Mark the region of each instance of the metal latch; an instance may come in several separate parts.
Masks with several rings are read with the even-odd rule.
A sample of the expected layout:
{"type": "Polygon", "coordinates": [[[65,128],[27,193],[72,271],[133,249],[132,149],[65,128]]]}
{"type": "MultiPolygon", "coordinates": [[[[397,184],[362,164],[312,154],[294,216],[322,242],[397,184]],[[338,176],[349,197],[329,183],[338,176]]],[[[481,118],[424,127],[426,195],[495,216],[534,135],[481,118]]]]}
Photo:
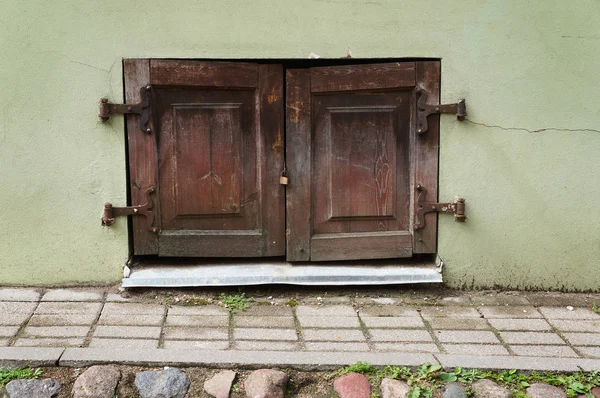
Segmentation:
{"type": "Polygon", "coordinates": [[[152,232],[155,233],[159,230],[153,226],[154,222],[154,213],[153,209],[154,203],[151,196],[155,191],[155,187],[153,186],[146,190],[147,202],[143,205],[123,207],[115,207],[110,203],[106,203],[104,207],[104,211],[102,219],[102,225],[108,226],[113,225],[115,221],[115,217],[132,215],[133,216],[145,216],[147,229],[152,232]]]}
{"type": "Polygon", "coordinates": [[[102,122],[106,122],[112,115],[119,114],[139,114],[140,116],[139,126],[142,131],[150,135],[151,130],[147,125],[150,118],[150,110],[151,86],[148,85],[140,89],[140,95],[141,101],[136,104],[117,104],[109,103],[107,98],[102,98],[100,102],[100,110],[99,117],[102,122]]]}
{"type": "Polygon", "coordinates": [[[425,198],[427,191],[423,186],[417,184],[416,189],[418,193],[417,202],[417,209],[415,217],[414,229],[420,229],[425,227],[425,221],[424,214],[430,212],[443,212],[454,213],[455,219],[457,221],[465,221],[466,217],[465,210],[465,200],[462,198],[458,198],[455,202],[447,203],[429,203],[425,202],[425,198]]]}
{"type": "Polygon", "coordinates": [[[426,104],[427,98],[427,94],[426,90],[418,86],[416,86],[416,92],[418,97],[417,102],[417,132],[420,134],[426,132],[428,129],[427,117],[431,114],[436,113],[444,113],[455,114],[458,120],[464,120],[466,116],[466,106],[465,99],[461,99],[456,103],[451,104],[433,105],[426,104]]]}

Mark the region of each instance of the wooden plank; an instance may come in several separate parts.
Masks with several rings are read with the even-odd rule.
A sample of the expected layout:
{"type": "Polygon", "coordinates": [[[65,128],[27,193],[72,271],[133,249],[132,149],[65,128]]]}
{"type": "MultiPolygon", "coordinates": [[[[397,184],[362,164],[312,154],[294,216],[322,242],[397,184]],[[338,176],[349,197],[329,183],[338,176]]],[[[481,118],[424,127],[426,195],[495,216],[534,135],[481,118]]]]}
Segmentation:
{"type": "MultiPolygon", "coordinates": [[[[414,154],[414,186],[420,184],[427,189],[427,202],[438,202],[438,167],[439,145],[439,114],[433,114],[428,117],[428,131],[415,137],[414,154]]],[[[416,83],[428,92],[428,104],[439,104],[440,98],[440,73],[441,69],[439,61],[425,61],[416,63],[416,83]]],[[[437,249],[437,229],[438,215],[435,211],[425,214],[425,227],[414,231],[414,241],[413,252],[418,253],[435,253],[437,249]]],[[[416,211],[416,194],[413,190],[413,211],[416,211]]]]}
{"type": "Polygon", "coordinates": [[[163,231],[160,236],[159,255],[164,256],[195,257],[224,257],[224,251],[227,251],[227,257],[258,257],[262,255],[263,239],[261,231],[252,230],[226,231],[208,231],[178,230],[176,231],[163,231]]]}
{"type": "Polygon", "coordinates": [[[310,74],[309,70],[289,69],[286,75],[287,96],[286,101],[286,160],[289,178],[289,185],[287,185],[287,225],[286,236],[288,261],[308,261],[310,257],[311,210],[311,128],[310,111],[311,107],[310,92],[310,74]]]}
{"type": "Polygon", "coordinates": [[[379,64],[320,67],[311,68],[311,92],[332,92],[356,90],[383,89],[391,88],[412,87],[415,83],[415,64],[412,62],[404,62],[400,63],[391,63],[379,64]]]}
{"type": "Polygon", "coordinates": [[[332,234],[316,235],[312,237],[310,261],[333,261],[357,259],[370,259],[393,258],[412,257],[412,236],[410,232],[406,231],[393,231],[395,232],[373,233],[354,233],[332,234]]]}
{"type": "Polygon", "coordinates": [[[259,126],[260,131],[258,135],[261,140],[263,155],[258,156],[264,163],[260,170],[260,177],[261,181],[258,185],[263,187],[262,198],[262,209],[264,241],[265,245],[263,256],[280,256],[285,255],[285,186],[279,183],[280,174],[283,169],[284,155],[284,123],[283,92],[283,68],[281,64],[259,65],[259,102],[261,108],[259,126]]]}
{"type": "MultiPolygon", "coordinates": [[[[146,191],[149,187],[154,186],[158,189],[157,182],[157,155],[154,129],[152,134],[146,134],[139,129],[139,115],[132,114],[126,116],[129,163],[129,174],[132,205],[141,205],[147,203],[146,191]]],[[[145,59],[126,59],[124,63],[124,74],[126,103],[137,103],[141,100],[140,95],[140,88],[148,85],[150,81],[149,60],[145,59]]],[[[144,217],[132,217],[134,255],[149,255],[158,253],[158,235],[146,229],[146,221],[144,217]]],[[[155,226],[160,227],[159,222],[160,218],[159,211],[158,195],[154,193],[155,226]]]]}
{"type": "Polygon", "coordinates": [[[246,63],[222,62],[209,61],[209,62],[182,60],[151,60],[151,84],[158,85],[170,85],[193,86],[228,88],[254,88],[258,87],[258,64],[246,63]]]}

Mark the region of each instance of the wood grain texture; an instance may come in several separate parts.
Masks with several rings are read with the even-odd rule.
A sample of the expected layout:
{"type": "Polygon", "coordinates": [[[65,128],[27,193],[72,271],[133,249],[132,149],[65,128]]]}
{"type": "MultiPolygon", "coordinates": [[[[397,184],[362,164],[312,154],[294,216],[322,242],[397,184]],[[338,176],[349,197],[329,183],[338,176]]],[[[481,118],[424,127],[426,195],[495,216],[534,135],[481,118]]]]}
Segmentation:
{"type": "MultiPolygon", "coordinates": [[[[416,135],[414,152],[414,186],[420,184],[427,189],[427,202],[438,202],[438,167],[439,145],[439,114],[433,114],[428,117],[429,130],[425,133],[416,135]]],[[[439,61],[424,61],[416,63],[416,83],[428,92],[428,104],[439,104],[440,98],[440,73],[441,69],[439,61]]],[[[414,243],[413,252],[418,253],[435,253],[437,249],[437,231],[438,213],[432,212],[425,214],[425,227],[414,231],[414,243]]],[[[413,200],[413,208],[416,212],[416,200],[413,200]]],[[[413,188],[413,195],[416,196],[413,188]]]]}
{"type": "Polygon", "coordinates": [[[403,231],[394,231],[396,232],[372,233],[360,234],[359,233],[320,235],[314,236],[311,242],[311,261],[337,261],[342,260],[365,259],[404,258],[412,256],[412,236],[409,232],[403,231]]]}
{"type": "Polygon", "coordinates": [[[160,241],[160,256],[167,256],[190,257],[259,257],[263,255],[263,237],[261,231],[227,231],[225,234],[220,231],[204,231],[204,232],[184,230],[177,231],[166,231],[161,234],[160,241]],[[223,250],[227,250],[227,255],[224,254],[223,250]]]}
{"type": "MultiPolygon", "coordinates": [[[[149,187],[154,186],[159,190],[158,186],[156,138],[155,134],[146,134],[139,129],[139,115],[129,113],[126,117],[128,148],[129,175],[132,206],[146,204],[147,198],[145,192],[149,187]]],[[[140,88],[148,85],[150,81],[149,60],[141,59],[128,59],[124,61],[124,74],[126,103],[137,103],[141,100],[140,95],[140,88]]],[[[147,255],[158,254],[158,235],[147,229],[145,217],[132,217],[134,255],[147,255]]],[[[154,193],[153,197],[154,201],[155,225],[160,228],[160,222],[158,195],[154,193]]],[[[152,117],[148,123],[153,123],[152,117]]]]}
{"type": "Polygon", "coordinates": [[[158,85],[197,86],[227,88],[254,88],[258,87],[258,65],[251,63],[223,62],[211,61],[169,60],[151,60],[151,84],[158,85]]]}
{"type": "Polygon", "coordinates": [[[354,65],[342,66],[320,67],[311,68],[311,92],[330,92],[360,90],[381,89],[412,87],[415,83],[415,64],[411,62],[389,63],[365,65],[354,65]]]}
{"type": "Polygon", "coordinates": [[[286,75],[286,160],[290,184],[287,187],[287,205],[286,240],[287,246],[286,255],[288,261],[310,261],[311,213],[311,130],[310,110],[311,106],[310,89],[310,74],[309,70],[289,69],[286,75]]]}
{"type": "Polygon", "coordinates": [[[283,169],[284,157],[284,109],[283,86],[283,65],[267,64],[259,65],[259,83],[260,125],[259,123],[261,141],[259,143],[259,158],[264,160],[264,165],[260,170],[263,189],[262,211],[265,249],[264,247],[264,256],[285,256],[285,186],[279,183],[280,174],[283,169]]]}

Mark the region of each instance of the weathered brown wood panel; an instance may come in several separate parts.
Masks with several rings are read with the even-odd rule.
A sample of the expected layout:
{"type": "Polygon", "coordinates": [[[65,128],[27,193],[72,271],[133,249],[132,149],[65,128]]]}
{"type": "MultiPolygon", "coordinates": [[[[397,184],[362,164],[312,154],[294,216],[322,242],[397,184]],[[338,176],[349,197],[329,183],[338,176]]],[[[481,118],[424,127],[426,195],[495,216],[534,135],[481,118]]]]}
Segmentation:
{"type": "Polygon", "coordinates": [[[289,177],[289,184],[287,188],[287,223],[286,227],[287,261],[310,261],[311,213],[311,129],[310,110],[311,106],[310,87],[310,70],[291,69],[286,72],[286,160],[289,177]]]}
{"type": "Polygon", "coordinates": [[[250,63],[208,61],[204,62],[200,61],[180,60],[151,60],[151,84],[158,85],[197,86],[227,88],[254,88],[258,87],[258,65],[250,63]]]}
{"type": "Polygon", "coordinates": [[[404,87],[412,87],[415,83],[415,64],[412,62],[404,62],[400,63],[387,63],[367,65],[355,65],[343,66],[321,67],[311,68],[311,92],[329,92],[393,88],[404,87]]]}
{"type": "MultiPolygon", "coordinates": [[[[139,115],[131,114],[126,116],[128,147],[129,171],[131,198],[132,205],[141,205],[147,202],[146,190],[153,185],[158,188],[157,167],[156,135],[143,133],[139,127],[139,115]]],[[[126,103],[137,103],[141,100],[140,95],[140,88],[150,84],[149,60],[141,59],[128,59],[124,61],[124,74],[126,103]]],[[[132,217],[134,255],[150,255],[158,253],[158,235],[147,229],[145,217],[132,217]]],[[[159,208],[158,197],[156,192],[153,196],[155,203],[154,209],[155,215],[155,223],[159,223],[159,208]]]]}
{"type": "Polygon", "coordinates": [[[403,231],[393,231],[374,235],[369,233],[329,234],[318,235],[314,236],[311,242],[311,261],[332,261],[351,260],[365,258],[371,259],[400,258],[411,257],[412,253],[411,247],[412,243],[412,236],[409,232],[403,231]]]}
{"type": "MultiPolygon", "coordinates": [[[[414,150],[414,186],[420,184],[427,189],[427,202],[438,202],[438,167],[439,145],[439,114],[433,114],[428,117],[428,131],[422,134],[416,134],[414,150]]],[[[426,90],[428,94],[428,104],[439,104],[440,98],[440,61],[423,61],[416,63],[416,80],[418,85],[426,90]]],[[[414,230],[414,243],[413,252],[418,253],[435,253],[437,249],[437,229],[438,215],[435,211],[425,214],[425,228],[414,230]]],[[[416,200],[413,200],[413,207],[416,211],[416,200]]],[[[413,196],[415,194],[413,186],[413,196]]]]}

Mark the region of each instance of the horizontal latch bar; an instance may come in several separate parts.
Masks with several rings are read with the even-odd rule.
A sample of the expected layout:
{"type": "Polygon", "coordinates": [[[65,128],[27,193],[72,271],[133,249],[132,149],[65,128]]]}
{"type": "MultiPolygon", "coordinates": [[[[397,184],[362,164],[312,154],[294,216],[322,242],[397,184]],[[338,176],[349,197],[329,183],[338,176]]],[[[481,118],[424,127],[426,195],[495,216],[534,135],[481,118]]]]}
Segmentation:
{"type": "Polygon", "coordinates": [[[443,212],[454,213],[455,219],[457,221],[466,221],[465,206],[465,200],[462,198],[458,198],[455,202],[443,203],[431,203],[425,202],[425,198],[427,191],[423,186],[417,185],[416,189],[418,194],[417,201],[417,209],[415,217],[414,229],[420,229],[425,227],[425,220],[424,215],[429,212],[443,212]]]}

